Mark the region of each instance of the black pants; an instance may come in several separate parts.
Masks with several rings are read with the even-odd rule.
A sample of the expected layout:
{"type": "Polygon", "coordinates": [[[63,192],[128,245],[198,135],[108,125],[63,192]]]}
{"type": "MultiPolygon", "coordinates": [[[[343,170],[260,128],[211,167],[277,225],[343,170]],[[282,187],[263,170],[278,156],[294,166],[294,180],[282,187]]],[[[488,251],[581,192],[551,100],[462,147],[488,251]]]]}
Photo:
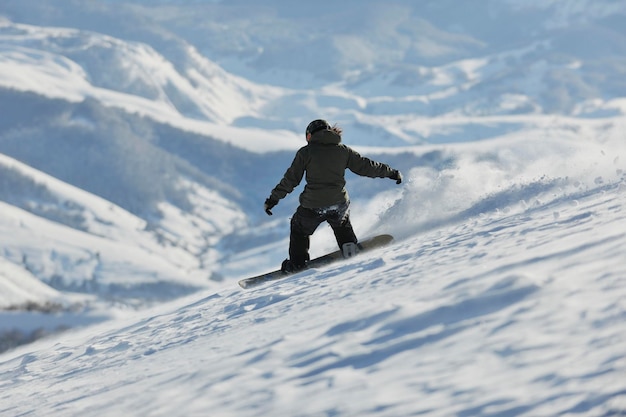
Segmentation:
{"type": "Polygon", "coordinates": [[[296,211],[291,220],[291,227],[289,253],[290,259],[295,266],[302,266],[310,259],[309,255],[310,237],[322,222],[327,221],[333,230],[338,245],[341,250],[342,245],[349,242],[357,243],[357,239],[352,227],[349,217],[349,202],[318,209],[309,209],[299,206],[296,211]]]}

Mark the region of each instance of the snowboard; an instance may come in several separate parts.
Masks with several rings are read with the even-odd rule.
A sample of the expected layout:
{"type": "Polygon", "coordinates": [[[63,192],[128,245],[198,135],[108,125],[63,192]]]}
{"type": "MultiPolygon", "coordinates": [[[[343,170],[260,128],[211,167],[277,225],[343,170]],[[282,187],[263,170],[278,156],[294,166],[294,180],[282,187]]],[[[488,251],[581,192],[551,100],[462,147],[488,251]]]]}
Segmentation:
{"type": "Polygon", "coordinates": [[[342,250],[338,250],[318,257],[309,261],[306,268],[293,273],[286,273],[279,270],[244,279],[238,281],[239,286],[245,289],[251,288],[267,282],[277,280],[291,276],[309,269],[324,266],[343,259],[351,257],[357,254],[381,247],[386,245],[393,241],[393,237],[388,234],[382,234],[359,242],[356,252],[354,247],[349,245],[342,250]]]}

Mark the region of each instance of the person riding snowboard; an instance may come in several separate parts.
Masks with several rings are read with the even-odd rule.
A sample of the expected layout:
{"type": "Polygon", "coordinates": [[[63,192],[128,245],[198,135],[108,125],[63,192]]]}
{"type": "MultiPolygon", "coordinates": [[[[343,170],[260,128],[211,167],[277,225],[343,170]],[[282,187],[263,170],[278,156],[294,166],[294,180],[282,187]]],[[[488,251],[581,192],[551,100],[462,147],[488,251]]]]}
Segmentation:
{"type": "Polygon", "coordinates": [[[265,200],[264,207],[267,214],[272,215],[271,209],[277,205],[279,201],[294,190],[305,176],[306,184],[299,198],[300,204],[291,220],[289,251],[289,258],[282,262],[281,270],[286,273],[291,273],[304,268],[310,259],[309,255],[310,237],[324,220],[331,226],[340,250],[348,243],[359,244],[349,218],[349,197],[345,187],[345,170],[348,169],[359,175],[374,178],[390,178],[399,184],[403,181],[401,173],[387,165],[364,157],[349,147],[341,143],[342,129],[336,125],[331,127],[326,120],[318,119],[308,124],[305,133],[308,144],[298,150],[292,163],[277,186],[271,192],[270,197],[265,200]]]}

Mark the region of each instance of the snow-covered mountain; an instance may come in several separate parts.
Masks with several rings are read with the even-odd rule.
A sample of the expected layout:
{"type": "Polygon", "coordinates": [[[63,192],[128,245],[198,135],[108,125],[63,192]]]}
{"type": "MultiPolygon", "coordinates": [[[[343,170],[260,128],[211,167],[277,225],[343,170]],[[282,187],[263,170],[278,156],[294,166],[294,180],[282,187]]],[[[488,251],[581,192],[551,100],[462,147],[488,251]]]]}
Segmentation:
{"type": "MultiPolygon", "coordinates": [[[[93,76],[93,80],[115,90],[124,88],[185,112],[193,117],[208,116],[237,126],[286,129],[300,133],[303,125],[321,112],[349,127],[360,143],[391,145],[439,141],[456,142],[460,136],[480,139],[519,129],[519,125],[505,119],[497,122],[498,129],[477,130],[476,124],[493,126],[497,123],[461,123],[456,135],[430,130],[417,130],[407,121],[445,115],[484,116],[550,113],[589,116],[622,112],[618,99],[626,96],[623,61],[625,40],[626,12],[620,1],[606,0],[552,1],[548,2],[491,0],[479,2],[434,1],[355,1],[310,3],[286,1],[255,2],[243,1],[156,2],[116,0],[89,2],[67,0],[59,4],[34,0],[8,0],[1,7],[9,20],[39,26],[70,27],[109,36],[86,51],[78,52],[87,63],[80,66],[88,73],[105,62],[111,66],[106,76],[93,76]],[[226,74],[213,63],[257,83],[257,88],[226,74]],[[114,47],[115,39],[131,43],[114,47]],[[151,61],[137,66],[138,59],[151,61]]],[[[83,33],[75,43],[79,45],[95,37],[83,33]]]]}
{"type": "MultiPolygon", "coordinates": [[[[435,1],[257,1],[5,0],[0,5],[0,275],[0,351],[60,329],[97,323],[119,316],[140,324],[138,310],[202,290],[217,291],[206,303],[155,312],[176,321],[178,315],[201,309],[253,310],[255,296],[230,290],[237,278],[275,268],[286,255],[288,217],[297,203],[294,195],[280,203],[273,218],[267,218],[260,207],[302,143],[304,126],[319,116],[345,127],[344,141],[366,155],[403,170],[407,181],[403,186],[349,176],[354,223],[360,236],[389,231],[397,237],[396,255],[382,266],[371,260],[355,261],[366,283],[385,270],[400,270],[403,277],[420,278],[438,264],[442,288],[454,288],[466,278],[434,250],[447,240],[459,263],[495,271],[474,287],[459,286],[470,293],[506,282],[522,282],[543,255],[513,260],[514,253],[532,246],[523,236],[549,242],[551,229],[563,234],[546,244],[557,260],[545,263],[567,278],[585,276],[581,286],[602,281],[582,264],[596,263],[594,250],[609,249],[604,261],[614,303],[607,315],[619,318],[624,260],[612,242],[622,242],[626,112],[626,4],[611,0],[487,0],[479,2],[435,1]],[[601,229],[615,232],[605,245],[600,233],[591,233],[599,212],[608,217],[601,229]],[[571,223],[582,246],[569,252],[559,249],[566,241],[571,223]],[[477,250],[487,238],[495,240],[491,250],[477,250]],[[502,257],[509,266],[499,270],[502,257]],[[208,307],[217,298],[224,302],[208,307]]],[[[288,303],[285,311],[300,314],[298,305],[322,317],[340,317],[334,324],[309,323],[321,333],[357,319],[332,308],[332,300],[319,307],[288,303]]],[[[342,267],[338,287],[349,299],[375,296],[350,290],[347,283],[362,278],[342,267]]],[[[329,230],[316,233],[312,249],[317,255],[333,247],[329,230]]],[[[312,298],[319,298],[313,278],[337,281],[333,271],[310,272],[312,298]]],[[[447,300],[433,303],[433,322],[446,322],[447,300]]],[[[75,353],[83,343],[99,344],[97,336],[89,332],[67,350],[75,353]]],[[[282,285],[257,299],[263,305],[283,296],[282,285]]],[[[9,403],[24,411],[18,383],[9,403]]],[[[405,281],[388,283],[411,295],[413,285],[405,281]]],[[[192,321],[180,330],[182,338],[202,323],[192,321]]],[[[127,338],[114,321],[110,338],[127,338]]],[[[559,334],[570,332],[573,321],[558,323],[559,334]]],[[[346,334],[331,342],[341,351],[346,334]]],[[[269,323],[265,331],[281,334],[269,323]]],[[[521,328],[537,325],[531,318],[521,328]]],[[[60,366],[75,366],[70,358],[60,366]]],[[[117,408],[97,410],[113,414],[117,408]]],[[[167,332],[165,322],[156,330],[167,332]]]]}
{"type": "MultiPolygon", "coordinates": [[[[521,140],[512,141],[512,148],[484,143],[473,149],[461,145],[462,162],[441,170],[417,168],[399,195],[381,196],[377,204],[358,208],[361,231],[392,231],[399,239],[384,249],[244,292],[233,284],[149,310],[31,344],[0,356],[0,414],[44,416],[207,416],[415,416],[621,416],[626,412],[626,265],[623,254],[626,241],[626,184],[623,159],[617,160],[611,144],[587,140],[569,152],[565,141],[548,139],[551,149],[568,155],[570,173],[586,171],[589,176],[539,179],[525,183],[518,174],[536,170],[525,165],[534,146],[521,140]],[[501,181],[508,173],[516,174],[507,188],[501,181]],[[621,180],[615,180],[616,171],[621,170],[621,180]],[[391,206],[380,216],[380,207],[391,206]],[[489,192],[476,200],[483,189],[489,192]]],[[[564,168],[561,154],[544,153],[534,161],[546,168],[564,168]]],[[[255,259],[267,255],[259,252],[246,255],[255,259]]],[[[265,247],[267,254],[279,251],[265,247]]]]}

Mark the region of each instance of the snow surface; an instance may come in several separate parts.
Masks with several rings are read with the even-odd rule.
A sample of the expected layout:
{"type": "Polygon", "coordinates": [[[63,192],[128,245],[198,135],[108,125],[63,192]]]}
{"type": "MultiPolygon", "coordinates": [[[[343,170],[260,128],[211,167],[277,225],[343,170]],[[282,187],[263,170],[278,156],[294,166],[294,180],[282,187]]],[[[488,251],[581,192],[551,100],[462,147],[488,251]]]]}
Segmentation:
{"type": "MultiPolygon", "coordinates": [[[[626,7],[613,0],[488,0],[461,4],[446,0],[320,3],[240,0],[236,2],[113,0],[52,2],[4,0],[0,10],[0,290],[0,416],[6,416],[529,416],[626,416],[626,90],[623,81],[626,7]],[[264,216],[261,204],[303,142],[302,127],[320,115],[345,127],[344,141],[365,155],[403,169],[405,183],[348,176],[353,223],[359,237],[393,233],[395,243],[380,250],[244,292],[235,280],[276,268],[286,255],[289,217],[297,203],[297,191],[278,205],[272,218],[264,216]],[[332,59],[318,61],[321,51],[332,59]]],[[[334,249],[332,231],[322,226],[312,238],[312,257],[334,249]]]]}
{"type": "MultiPolygon", "coordinates": [[[[451,212],[454,221],[405,237],[386,248],[349,261],[304,273],[249,292],[231,286],[81,331],[71,332],[3,354],[0,365],[0,414],[7,415],[77,416],[86,415],[201,416],[327,415],[538,416],[573,415],[596,416],[622,415],[626,409],[626,264],[623,259],[626,242],[626,185],[623,181],[556,195],[551,190],[542,202],[526,200],[527,209],[476,215],[451,212]]],[[[378,221],[375,227],[385,230],[393,229],[399,215],[409,220],[413,213],[401,211],[378,221]]],[[[410,183],[395,208],[416,197],[410,183]]]]}

